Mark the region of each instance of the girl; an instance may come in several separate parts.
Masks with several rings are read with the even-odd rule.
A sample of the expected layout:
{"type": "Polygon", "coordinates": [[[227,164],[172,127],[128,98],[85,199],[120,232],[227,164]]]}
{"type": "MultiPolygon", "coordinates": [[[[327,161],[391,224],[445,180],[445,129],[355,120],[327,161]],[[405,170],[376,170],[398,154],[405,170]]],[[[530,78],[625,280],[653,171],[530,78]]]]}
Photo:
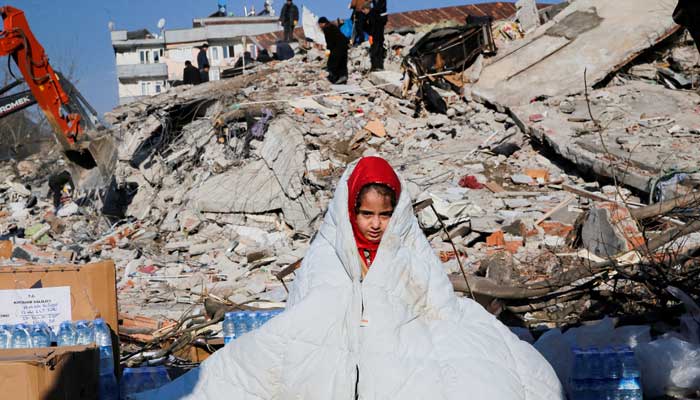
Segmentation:
{"type": "Polygon", "coordinates": [[[366,157],[349,166],[338,185],[323,222],[298,272],[284,312],[259,329],[231,342],[203,363],[201,367],[159,391],[153,392],[142,398],[241,399],[303,399],[307,400],[402,399],[447,399],[552,400],[564,399],[561,386],[551,367],[535,349],[519,339],[476,302],[456,297],[444,269],[419,227],[405,186],[386,161],[377,157],[366,157]]]}

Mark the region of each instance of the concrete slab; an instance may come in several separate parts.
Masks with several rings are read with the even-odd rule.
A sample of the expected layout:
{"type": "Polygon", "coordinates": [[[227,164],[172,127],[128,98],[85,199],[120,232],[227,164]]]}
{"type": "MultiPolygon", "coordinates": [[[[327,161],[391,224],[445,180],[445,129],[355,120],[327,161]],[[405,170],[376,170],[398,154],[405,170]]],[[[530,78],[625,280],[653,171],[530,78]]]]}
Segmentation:
{"type": "Polygon", "coordinates": [[[608,178],[615,177],[627,186],[648,193],[656,178],[671,170],[692,171],[700,166],[700,155],[697,151],[700,140],[700,96],[693,92],[670,90],[659,85],[634,82],[627,85],[597,90],[590,93],[592,113],[604,128],[602,134],[596,132],[589,116],[584,96],[578,96],[573,101],[575,109],[573,113],[562,113],[557,105],[562,99],[557,98],[512,108],[516,121],[533,136],[562,157],[577,165],[579,169],[608,178]],[[540,114],[544,117],[541,121],[533,122],[529,116],[540,114]]]}
{"type": "Polygon", "coordinates": [[[583,79],[586,69],[589,85],[594,85],[627,63],[643,51],[679,29],[671,17],[675,3],[652,0],[578,0],[566,8],[551,21],[535,30],[518,46],[513,46],[484,69],[479,81],[473,88],[473,94],[495,104],[510,106],[525,104],[532,99],[542,95],[554,96],[581,92],[584,88],[583,79]]]}

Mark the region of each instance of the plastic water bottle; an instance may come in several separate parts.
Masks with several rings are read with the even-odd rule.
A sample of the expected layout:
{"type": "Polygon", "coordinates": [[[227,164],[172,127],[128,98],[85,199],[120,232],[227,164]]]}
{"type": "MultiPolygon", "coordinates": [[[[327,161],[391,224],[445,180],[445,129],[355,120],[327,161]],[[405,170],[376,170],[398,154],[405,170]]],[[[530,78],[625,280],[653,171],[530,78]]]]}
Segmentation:
{"type": "Polygon", "coordinates": [[[81,345],[88,345],[95,342],[94,334],[93,330],[90,326],[88,321],[82,320],[77,322],[75,326],[76,334],[76,344],[81,345]]]}
{"type": "Polygon", "coordinates": [[[170,382],[170,379],[166,369],[164,366],[157,366],[154,367],[125,368],[120,382],[121,398],[125,399],[128,395],[138,393],[149,390],[156,389],[170,382]]]}
{"type": "Polygon", "coordinates": [[[224,337],[224,343],[227,344],[236,337],[235,326],[235,312],[227,312],[222,325],[222,329],[224,337]]]}
{"type": "Polygon", "coordinates": [[[111,333],[109,327],[103,319],[99,318],[94,321],[94,332],[95,342],[99,350],[100,357],[99,372],[99,381],[98,396],[100,400],[118,400],[119,396],[119,389],[114,372],[114,363],[112,350],[111,333]]]}
{"type": "Polygon", "coordinates": [[[632,349],[628,347],[622,347],[617,350],[621,357],[621,376],[624,378],[639,378],[640,376],[639,365],[632,349]]]}
{"type": "Polygon", "coordinates": [[[74,346],[76,343],[76,332],[71,322],[69,321],[65,321],[60,324],[57,337],[57,346],[74,346]]]}
{"type": "Polygon", "coordinates": [[[245,312],[240,311],[234,313],[234,320],[235,338],[239,338],[248,332],[248,328],[247,315],[245,312]]]}
{"type": "Polygon", "coordinates": [[[247,319],[246,319],[248,326],[247,325],[248,331],[256,330],[255,329],[259,328],[260,324],[259,319],[259,313],[254,311],[251,311],[247,313],[247,319]]]}
{"type": "Polygon", "coordinates": [[[618,353],[620,356],[620,371],[621,379],[619,389],[622,394],[622,399],[627,400],[640,400],[643,398],[641,384],[641,377],[639,365],[632,349],[628,347],[623,347],[618,349],[618,353]]]}
{"type": "Polygon", "coordinates": [[[7,325],[1,325],[0,328],[0,349],[5,349],[10,348],[11,330],[11,326],[7,325]]]}
{"type": "Polygon", "coordinates": [[[262,311],[259,313],[260,321],[261,321],[260,324],[261,326],[268,322],[273,316],[273,313],[270,311],[262,311]]]}
{"type": "Polygon", "coordinates": [[[17,324],[12,331],[10,347],[15,349],[30,348],[31,346],[31,339],[30,334],[28,328],[25,324],[17,324]]]}
{"type": "Polygon", "coordinates": [[[42,321],[37,324],[46,334],[49,340],[49,347],[57,342],[57,338],[55,332],[51,329],[53,328],[49,327],[47,323],[42,321]]]}
{"type": "Polygon", "coordinates": [[[36,324],[32,326],[31,337],[32,347],[36,348],[45,347],[50,347],[51,343],[51,339],[41,324],[36,324]]]}

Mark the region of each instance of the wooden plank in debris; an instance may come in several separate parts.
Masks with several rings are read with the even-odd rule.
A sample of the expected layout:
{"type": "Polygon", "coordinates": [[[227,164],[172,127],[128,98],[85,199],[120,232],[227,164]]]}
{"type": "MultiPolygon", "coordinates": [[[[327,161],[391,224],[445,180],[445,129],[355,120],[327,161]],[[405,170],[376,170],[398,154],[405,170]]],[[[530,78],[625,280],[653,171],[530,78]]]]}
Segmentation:
{"type": "Polygon", "coordinates": [[[495,182],[487,182],[483,185],[487,188],[492,192],[494,193],[498,193],[505,192],[505,190],[502,186],[495,182]]]}

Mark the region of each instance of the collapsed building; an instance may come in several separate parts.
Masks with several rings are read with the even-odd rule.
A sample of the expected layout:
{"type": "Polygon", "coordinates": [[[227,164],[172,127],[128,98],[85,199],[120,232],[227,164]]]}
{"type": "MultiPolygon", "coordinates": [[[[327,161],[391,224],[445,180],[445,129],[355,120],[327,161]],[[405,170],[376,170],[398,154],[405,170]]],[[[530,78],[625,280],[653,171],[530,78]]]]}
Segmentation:
{"type": "Polygon", "coordinates": [[[527,31],[505,17],[516,13],[514,5],[492,4],[492,9],[511,8],[497,19],[478,20],[480,5],[473,9],[470,23],[425,28],[408,22],[387,37],[389,48],[385,71],[370,73],[366,45],[351,49],[349,84],[335,86],[323,80],[324,52],[312,45],[302,45],[292,60],[259,64],[237,77],[200,85],[175,87],[162,94],[118,107],[105,116],[120,144],[111,192],[75,194],[71,204],[55,215],[47,198],[46,172],[50,166],[34,158],[0,168],[0,228],[3,265],[19,269],[23,263],[82,263],[103,259],[115,260],[126,364],[134,365],[170,355],[197,361],[216,335],[222,309],[283,305],[288,289],[346,165],[364,155],[382,155],[407,179],[418,219],[458,292],[472,296],[527,340],[534,342],[566,382],[568,360],[555,350],[566,344],[636,344],[641,359],[654,360],[661,339],[666,349],[696,349],[656,377],[653,361],[642,365],[643,373],[653,377],[644,387],[652,395],[670,394],[658,386],[697,390],[700,377],[686,372],[697,359],[697,321],[691,318],[698,293],[698,155],[693,150],[700,139],[697,53],[693,41],[672,21],[673,6],[645,0],[578,0],[550,9],[519,8],[519,21],[532,24],[527,31]],[[171,341],[185,336],[183,319],[203,326],[189,340],[171,341]],[[427,91],[441,107],[430,107],[427,91]],[[449,54],[454,45],[466,50],[449,54]]]}

